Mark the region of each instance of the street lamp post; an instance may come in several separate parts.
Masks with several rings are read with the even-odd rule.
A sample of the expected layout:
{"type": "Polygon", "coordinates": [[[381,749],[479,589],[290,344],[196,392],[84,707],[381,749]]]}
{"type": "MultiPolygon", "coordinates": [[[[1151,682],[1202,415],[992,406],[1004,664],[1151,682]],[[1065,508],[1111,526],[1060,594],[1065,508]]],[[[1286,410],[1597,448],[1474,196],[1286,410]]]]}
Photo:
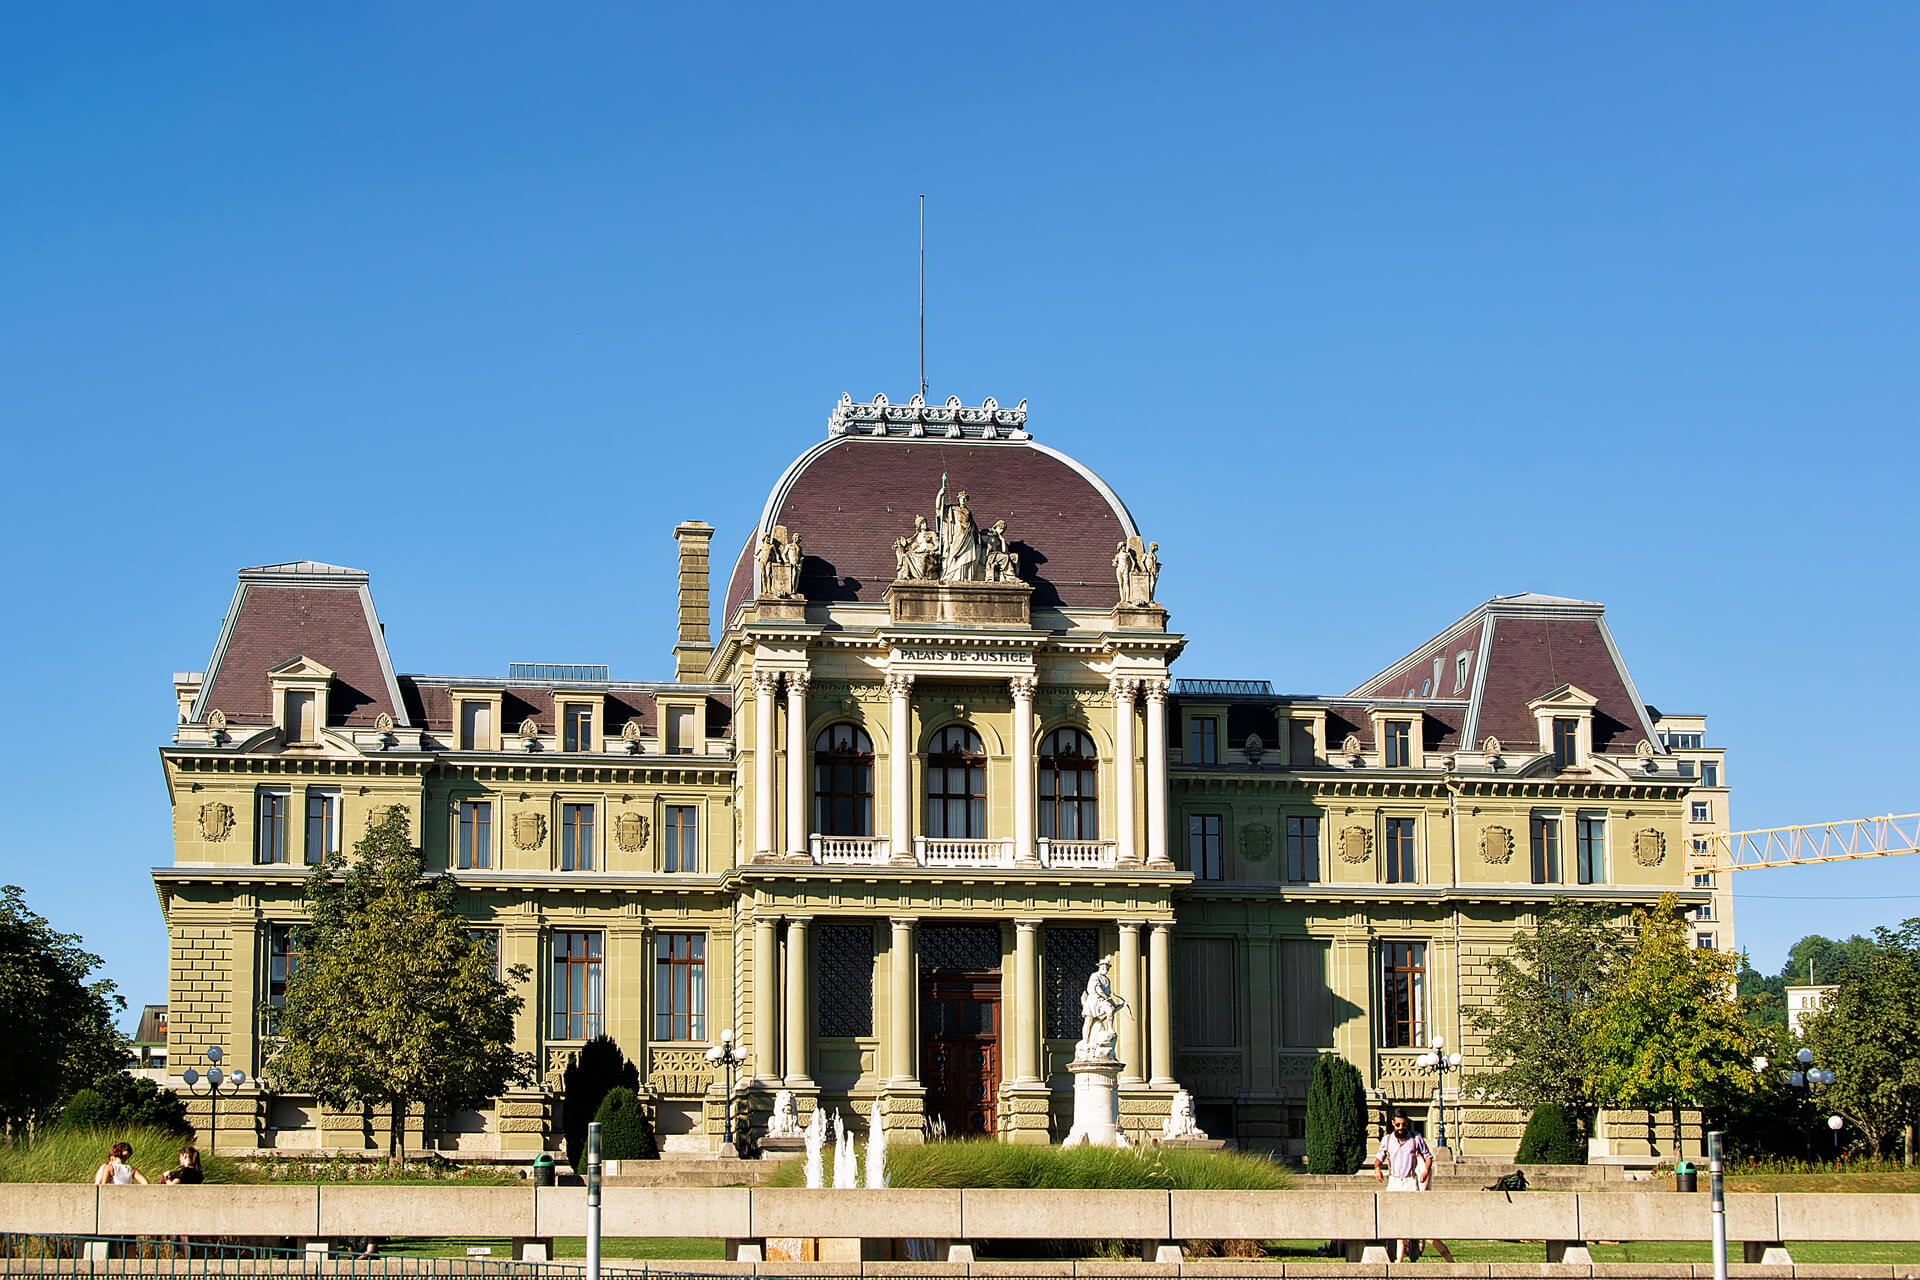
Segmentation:
{"type": "MultiPolygon", "coordinates": [[[[1811,1049],[1803,1047],[1796,1052],[1794,1060],[1799,1069],[1781,1071],[1781,1078],[1790,1088],[1801,1091],[1805,1099],[1811,1104],[1813,1086],[1831,1087],[1837,1079],[1834,1072],[1812,1066],[1814,1055],[1811,1049]]],[[[1769,1066],[1769,1060],[1763,1056],[1757,1056],[1751,1061],[1756,1075],[1763,1074],[1769,1066]]],[[[1834,1130],[1836,1147],[1838,1141],[1839,1117],[1829,1117],[1829,1127],[1834,1130]]],[[[1811,1159],[1811,1133],[1806,1138],[1807,1153],[1811,1159]]]]}
{"type": "MultiPolygon", "coordinates": [[[[206,1060],[210,1064],[204,1076],[208,1089],[211,1111],[208,1138],[209,1154],[217,1149],[217,1101],[223,1085],[234,1095],[246,1083],[247,1077],[245,1071],[237,1068],[227,1074],[219,1065],[223,1051],[217,1046],[209,1046],[205,1051],[206,1060]]],[[[195,1068],[189,1067],[181,1075],[190,1093],[199,1096],[197,1085],[203,1077],[195,1068]]]]}
{"type": "Polygon", "coordinates": [[[1836,1114],[1828,1117],[1827,1124],[1832,1132],[1836,1160],[1839,1152],[1840,1133],[1844,1122],[1842,1117],[1836,1114]]]}
{"type": "Polygon", "coordinates": [[[723,1146],[721,1152],[722,1156],[738,1156],[734,1145],[733,1108],[734,1075],[737,1068],[745,1064],[748,1058],[735,1042],[733,1030],[722,1031],[720,1043],[710,1048],[705,1055],[709,1063],[724,1068],[725,1076],[723,1146]]]}
{"type": "Polygon", "coordinates": [[[1422,1055],[1416,1060],[1419,1067],[1433,1070],[1436,1075],[1435,1097],[1438,1119],[1436,1130],[1435,1145],[1443,1148],[1447,1146],[1444,1094],[1444,1083],[1447,1072],[1461,1068],[1462,1057],[1458,1052],[1448,1054],[1444,1052],[1444,1035],[1435,1035],[1432,1042],[1432,1051],[1422,1055]]]}

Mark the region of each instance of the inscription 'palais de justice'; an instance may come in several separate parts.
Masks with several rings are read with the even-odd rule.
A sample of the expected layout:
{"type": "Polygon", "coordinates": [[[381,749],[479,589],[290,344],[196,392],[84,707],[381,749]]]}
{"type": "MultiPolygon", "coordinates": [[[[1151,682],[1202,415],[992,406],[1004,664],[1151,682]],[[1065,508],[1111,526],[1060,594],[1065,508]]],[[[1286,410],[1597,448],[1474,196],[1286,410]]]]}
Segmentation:
{"type": "Polygon", "coordinates": [[[1033,656],[1022,651],[996,650],[902,648],[895,651],[897,660],[933,662],[966,665],[1029,665],[1033,656]]]}

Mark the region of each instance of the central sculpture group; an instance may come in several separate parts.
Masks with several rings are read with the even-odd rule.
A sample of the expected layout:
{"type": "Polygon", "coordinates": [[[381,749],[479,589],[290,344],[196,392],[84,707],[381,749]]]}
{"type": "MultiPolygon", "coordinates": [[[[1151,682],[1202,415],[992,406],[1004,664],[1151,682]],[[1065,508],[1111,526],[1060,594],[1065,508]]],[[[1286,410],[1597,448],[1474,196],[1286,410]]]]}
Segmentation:
{"type": "Polygon", "coordinates": [[[1005,520],[998,520],[984,532],[976,527],[967,491],[959,490],[954,501],[947,500],[947,476],[943,473],[941,486],[936,496],[933,525],[925,515],[916,515],[914,533],[894,540],[897,581],[932,580],[955,582],[1011,582],[1019,580],[1019,559],[1008,543],[1005,520]]]}

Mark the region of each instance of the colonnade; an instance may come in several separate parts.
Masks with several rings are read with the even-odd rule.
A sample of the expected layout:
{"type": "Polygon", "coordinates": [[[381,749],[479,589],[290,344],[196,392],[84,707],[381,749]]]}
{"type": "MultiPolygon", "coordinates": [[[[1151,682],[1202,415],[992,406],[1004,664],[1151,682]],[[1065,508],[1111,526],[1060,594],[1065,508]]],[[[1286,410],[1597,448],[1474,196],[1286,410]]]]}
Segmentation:
{"type": "MultiPolygon", "coordinates": [[[[754,674],[754,851],[758,857],[809,857],[812,792],[807,707],[810,676],[806,671],[767,669],[754,674]],[[786,742],[785,821],[779,822],[776,782],[776,695],[785,687],[786,742]]],[[[1124,866],[1141,863],[1137,837],[1135,764],[1145,752],[1146,866],[1171,870],[1167,830],[1166,678],[1115,677],[1108,682],[1114,701],[1113,803],[1103,807],[1103,825],[1111,821],[1117,861],[1124,866]],[[1145,699],[1144,742],[1136,747],[1136,699],[1145,699]]],[[[912,672],[895,672],[884,678],[889,701],[887,782],[890,856],[896,862],[912,862],[916,787],[913,768],[912,672]]],[[[1019,675],[1007,679],[1013,703],[1012,752],[1013,843],[1016,863],[1038,865],[1034,699],[1039,685],[1033,676],[1019,675]]]]}
{"type": "MultiPolygon", "coordinates": [[[[812,915],[756,917],[752,992],[752,1077],[766,1087],[813,1088],[813,998],[809,955],[812,915]]],[[[1172,921],[1118,920],[1119,948],[1114,987],[1129,1011],[1116,1021],[1122,1085],[1173,1087],[1169,959],[1172,921]],[[1145,992],[1142,988],[1142,933],[1146,934],[1145,992]]],[[[1010,1066],[1004,1084],[1037,1086],[1046,1083],[1044,1004],[1039,981],[1045,919],[1015,918],[1010,1006],[1002,1002],[1002,1061],[1010,1066]]],[[[890,916],[886,1008],[874,1008],[882,1054],[875,1075],[892,1086],[917,1086],[919,1066],[915,1028],[919,989],[918,938],[921,916],[890,916]]]]}

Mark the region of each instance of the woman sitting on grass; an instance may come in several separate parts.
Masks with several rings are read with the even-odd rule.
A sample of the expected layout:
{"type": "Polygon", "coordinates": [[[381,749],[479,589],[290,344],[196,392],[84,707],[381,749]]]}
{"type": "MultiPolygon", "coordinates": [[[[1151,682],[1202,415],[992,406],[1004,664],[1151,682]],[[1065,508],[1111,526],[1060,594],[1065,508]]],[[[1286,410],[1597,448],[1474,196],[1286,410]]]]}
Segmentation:
{"type": "Polygon", "coordinates": [[[132,1147],[124,1141],[117,1141],[110,1146],[109,1159],[96,1170],[94,1185],[122,1185],[133,1184],[148,1185],[148,1179],[131,1163],[132,1147]]]}
{"type": "Polygon", "coordinates": [[[200,1155],[195,1147],[189,1145],[181,1148],[178,1154],[178,1167],[169,1171],[162,1176],[162,1183],[172,1185],[188,1185],[204,1183],[204,1175],[201,1165],[200,1155]]]}

